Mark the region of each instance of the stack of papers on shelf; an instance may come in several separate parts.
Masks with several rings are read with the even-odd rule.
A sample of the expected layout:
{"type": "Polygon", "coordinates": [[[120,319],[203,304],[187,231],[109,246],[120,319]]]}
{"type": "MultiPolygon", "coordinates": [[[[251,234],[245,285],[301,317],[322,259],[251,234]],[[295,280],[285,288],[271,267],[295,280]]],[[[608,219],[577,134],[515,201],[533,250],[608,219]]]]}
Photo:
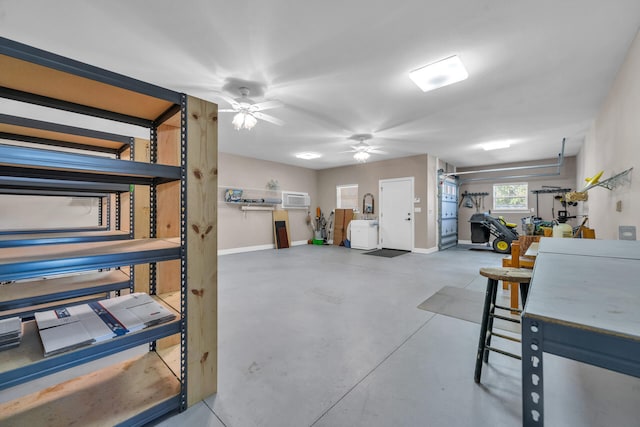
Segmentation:
{"type": "Polygon", "coordinates": [[[115,298],[109,299],[98,302],[101,306],[119,321],[122,326],[126,328],[129,332],[133,332],[151,326],[167,322],[175,318],[175,314],[168,310],[160,304],[155,301],[152,297],[145,293],[134,293],[115,298]]]}
{"type": "Polygon", "coordinates": [[[15,347],[19,345],[21,341],[22,335],[22,323],[20,317],[14,317],[0,320],[0,350],[3,350],[15,347]]]}
{"type": "Polygon", "coordinates": [[[88,304],[82,304],[48,311],[35,313],[35,317],[43,344],[46,356],[55,354],[93,343],[112,338],[117,335],[88,304]]]}
{"type": "Polygon", "coordinates": [[[75,306],[35,313],[35,318],[43,344],[45,357],[109,339],[173,320],[176,316],[146,293],[136,293],[75,306]]]}

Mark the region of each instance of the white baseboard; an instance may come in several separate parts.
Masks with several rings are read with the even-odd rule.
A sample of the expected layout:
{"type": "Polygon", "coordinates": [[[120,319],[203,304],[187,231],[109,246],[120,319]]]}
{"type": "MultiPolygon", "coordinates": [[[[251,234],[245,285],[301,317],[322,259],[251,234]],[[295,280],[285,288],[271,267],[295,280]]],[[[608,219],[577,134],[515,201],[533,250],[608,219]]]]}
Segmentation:
{"type": "MultiPolygon", "coordinates": [[[[232,254],[249,252],[256,251],[264,250],[275,249],[275,244],[266,244],[264,245],[260,245],[244,247],[226,249],[222,249],[218,250],[218,256],[232,254]]],[[[292,241],[291,246],[296,246],[305,245],[309,244],[307,240],[302,240],[300,241],[292,241]]]]}
{"type": "Polygon", "coordinates": [[[470,240],[458,240],[458,244],[472,244],[472,241],[470,240]]]}
{"type": "Polygon", "coordinates": [[[414,253],[425,254],[429,254],[433,253],[438,252],[438,248],[437,247],[434,247],[426,249],[424,248],[414,248],[412,252],[414,253]]]}
{"type": "Polygon", "coordinates": [[[263,245],[260,245],[244,247],[225,249],[218,249],[218,256],[232,254],[248,252],[263,250],[272,249],[276,248],[274,244],[267,244],[263,245]]]}

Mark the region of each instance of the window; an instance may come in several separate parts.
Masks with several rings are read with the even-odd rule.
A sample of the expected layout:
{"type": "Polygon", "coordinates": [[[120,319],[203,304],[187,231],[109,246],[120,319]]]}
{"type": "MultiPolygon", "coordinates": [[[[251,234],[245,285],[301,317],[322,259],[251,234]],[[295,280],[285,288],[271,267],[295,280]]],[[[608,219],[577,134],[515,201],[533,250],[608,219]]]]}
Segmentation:
{"type": "Polygon", "coordinates": [[[352,184],[350,185],[338,185],[336,188],[336,192],[337,198],[336,207],[340,209],[358,209],[358,184],[352,184]]]}
{"type": "Polygon", "coordinates": [[[505,184],[493,184],[493,210],[528,210],[528,183],[507,183],[505,184]]]}

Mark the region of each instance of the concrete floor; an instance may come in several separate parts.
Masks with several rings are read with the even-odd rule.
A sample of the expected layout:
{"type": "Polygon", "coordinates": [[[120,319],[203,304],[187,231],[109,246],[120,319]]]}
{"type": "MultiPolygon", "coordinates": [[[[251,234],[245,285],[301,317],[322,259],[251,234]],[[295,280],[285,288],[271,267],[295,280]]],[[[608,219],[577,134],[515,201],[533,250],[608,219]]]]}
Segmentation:
{"type": "MultiPolygon", "coordinates": [[[[481,266],[500,266],[501,255],[487,251],[473,251],[460,247],[428,255],[410,253],[392,259],[363,255],[361,251],[341,247],[308,245],[283,249],[219,256],[219,392],[180,414],[159,422],[160,426],[208,426],[212,427],[291,426],[516,426],[521,424],[520,362],[494,353],[483,371],[482,386],[474,383],[473,374],[479,329],[478,324],[417,309],[418,305],[445,285],[484,291],[485,280],[477,274],[481,266]]],[[[545,422],[549,426],[640,426],[640,380],[556,357],[545,355],[545,422]]]]}

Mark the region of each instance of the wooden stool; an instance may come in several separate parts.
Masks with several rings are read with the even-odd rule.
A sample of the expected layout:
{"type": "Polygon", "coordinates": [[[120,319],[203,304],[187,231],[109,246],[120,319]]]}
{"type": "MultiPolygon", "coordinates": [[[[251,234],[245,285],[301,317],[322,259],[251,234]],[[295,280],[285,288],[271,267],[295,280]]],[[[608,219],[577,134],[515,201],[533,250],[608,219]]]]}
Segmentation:
{"type": "MultiPolygon", "coordinates": [[[[502,261],[502,267],[526,268],[533,269],[535,261],[535,258],[531,258],[524,255],[533,242],[539,242],[541,236],[519,236],[518,241],[513,241],[511,247],[511,255],[503,258],[502,261]]],[[[519,306],[518,297],[518,283],[513,283],[503,282],[503,289],[511,289],[511,307],[517,310],[519,306]]],[[[514,309],[513,311],[514,315],[516,312],[514,309]]]]}
{"type": "MultiPolygon", "coordinates": [[[[514,311],[513,308],[496,305],[496,298],[498,286],[498,281],[503,281],[513,283],[518,283],[524,307],[533,270],[517,268],[481,268],[479,273],[483,276],[488,278],[478,347],[474,379],[476,383],[480,382],[482,366],[483,361],[488,362],[489,351],[495,351],[500,353],[521,360],[521,356],[491,346],[492,335],[513,341],[520,342],[517,338],[493,332],[493,320],[496,318],[516,323],[521,323],[519,319],[499,315],[494,313],[496,308],[508,311],[514,311]]],[[[521,313],[522,310],[517,309],[517,313],[521,313]]]]}

